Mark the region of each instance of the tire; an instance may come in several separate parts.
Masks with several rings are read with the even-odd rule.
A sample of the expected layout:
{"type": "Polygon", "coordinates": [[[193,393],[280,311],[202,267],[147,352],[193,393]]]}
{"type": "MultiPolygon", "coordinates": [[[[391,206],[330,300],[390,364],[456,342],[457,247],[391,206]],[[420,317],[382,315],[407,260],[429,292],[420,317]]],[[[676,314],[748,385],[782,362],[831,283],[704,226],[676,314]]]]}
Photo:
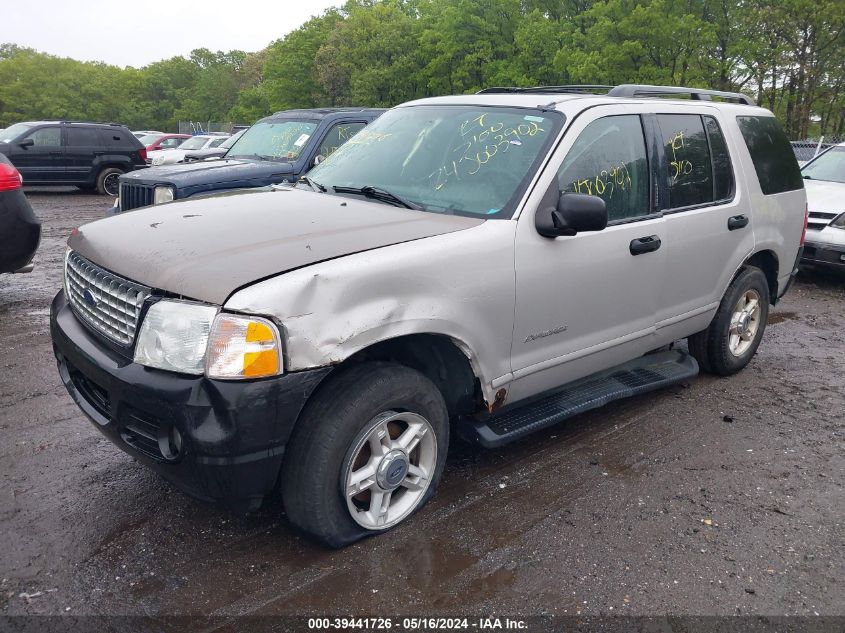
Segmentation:
{"type": "Polygon", "coordinates": [[[449,425],[447,409],[441,393],[426,376],[405,366],[390,363],[372,362],[354,366],[331,378],[307,404],[287,446],[281,476],[282,499],[289,521],[299,529],[329,546],[338,548],[387,530],[407,519],[431,498],[442,475],[449,443],[449,425]],[[399,448],[399,441],[411,444],[410,452],[399,448]],[[377,501],[387,501],[380,507],[377,501]]]}
{"type": "Polygon", "coordinates": [[[768,317],[770,295],[766,275],[758,268],[749,266],[742,269],[730,284],[723,297],[716,314],[707,329],[688,338],[688,349],[703,371],[722,376],[732,375],[745,368],[754,356],[763,336],[768,317]]]}
{"type": "Polygon", "coordinates": [[[100,195],[117,196],[119,193],[118,177],[124,173],[120,168],[114,167],[108,167],[101,170],[96,181],[96,190],[100,195]]]}

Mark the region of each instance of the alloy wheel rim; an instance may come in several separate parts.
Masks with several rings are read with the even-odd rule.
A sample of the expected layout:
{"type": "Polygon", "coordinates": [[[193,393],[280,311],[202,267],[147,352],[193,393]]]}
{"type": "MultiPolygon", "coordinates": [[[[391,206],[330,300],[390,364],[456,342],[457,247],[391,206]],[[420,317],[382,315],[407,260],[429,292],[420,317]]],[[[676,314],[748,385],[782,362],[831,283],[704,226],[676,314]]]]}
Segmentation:
{"type": "Polygon", "coordinates": [[[118,195],[119,174],[113,173],[106,176],[104,180],[103,187],[105,191],[109,195],[118,195]]]}
{"type": "Polygon", "coordinates": [[[760,327],[762,313],[761,298],[757,290],[747,290],[739,299],[735,306],[731,317],[728,348],[731,353],[737,357],[744,355],[752,346],[760,327]]]}
{"type": "Polygon", "coordinates": [[[387,411],[376,416],[370,421],[349,453],[343,480],[343,492],[351,517],[361,526],[369,530],[383,530],[401,521],[419,506],[429,488],[437,460],[437,444],[433,427],[423,416],[409,412],[387,411]]]}

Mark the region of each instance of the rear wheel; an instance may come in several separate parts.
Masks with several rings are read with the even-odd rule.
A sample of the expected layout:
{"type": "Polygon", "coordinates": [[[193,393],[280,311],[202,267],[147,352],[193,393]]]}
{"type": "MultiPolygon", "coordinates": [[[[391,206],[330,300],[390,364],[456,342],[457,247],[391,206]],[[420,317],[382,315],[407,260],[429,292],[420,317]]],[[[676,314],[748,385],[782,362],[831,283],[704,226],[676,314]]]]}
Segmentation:
{"type": "Polygon", "coordinates": [[[281,483],[283,501],[289,520],[300,529],[333,547],[341,547],[367,536],[380,533],[400,523],[424,505],[433,494],[442,474],[449,441],[448,415],[442,395],[428,378],[413,369],[391,363],[366,363],[350,368],[322,387],[308,405],[287,447],[281,483]]]}
{"type": "Polygon", "coordinates": [[[743,369],[754,356],[762,338],[768,318],[769,302],[769,286],[764,273],[756,267],[746,267],[737,276],[729,286],[709,327],[705,330],[689,337],[689,349],[703,370],[719,375],[731,375],[743,369]]]}
{"type": "Polygon", "coordinates": [[[102,195],[115,196],[119,195],[119,178],[124,172],[120,169],[116,167],[107,167],[100,172],[97,178],[96,185],[96,191],[102,195]]]}

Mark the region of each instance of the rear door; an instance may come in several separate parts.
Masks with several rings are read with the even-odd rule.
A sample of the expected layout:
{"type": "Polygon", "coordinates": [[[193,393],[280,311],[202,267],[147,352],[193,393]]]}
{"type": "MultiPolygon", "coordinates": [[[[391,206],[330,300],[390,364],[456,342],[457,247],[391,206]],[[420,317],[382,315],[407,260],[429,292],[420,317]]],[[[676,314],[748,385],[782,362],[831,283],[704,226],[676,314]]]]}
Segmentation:
{"type": "Polygon", "coordinates": [[[741,177],[735,173],[737,166],[731,159],[719,113],[716,109],[699,109],[697,113],[688,110],[655,114],[655,131],[661,151],[660,185],[664,193],[660,207],[665,219],[666,240],[665,249],[668,274],[658,293],[657,312],[657,330],[662,343],[674,340],[706,326],[732,276],[754,248],[754,233],[747,200],[738,192],[735,184],[741,177]]]}
{"type": "Polygon", "coordinates": [[[66,148],[65,153],[67,176],[68,182],[92,182],[94,177],[92,170],[97,157],[105,154],[105,150],[102,146],[97,128],[78,125],[69,125],[65,127],[66,137],[66,148]]]}
{"type": "Polygon", "coordinates": [[[666,238],[664,220],[655,210],[654,178],[651,169],[653,149],[647,144],[642,109],[631,106],[615,105],[592,108],[575,119],[549,165],[557,175],[543,201],[526,207],[519,219],[515,256],[516,298],[512,359],[513,382],[508,400],[512,401],[561,385],[636,357],[654,348],[655,310],[665,271],[665,250],[661,247],[666,238]],[[607,204],[609,223],[605,230],[551,239],[538,235],[533,219],[538,205],[556,203],[559,190],[600,196],[607,204]]]}
{"type": "Polygon", "coordinates": [[[24,178],[24,182],[31,184],[42,183],[47,184],[64,182],[66,177],[66,170],[64,164],[64,151],[61,126],[57,125],[38,127],[13,145],[11,159],[24,178]],[[20,145],[30,141],[31,145],[23,147],[20,145]]]}

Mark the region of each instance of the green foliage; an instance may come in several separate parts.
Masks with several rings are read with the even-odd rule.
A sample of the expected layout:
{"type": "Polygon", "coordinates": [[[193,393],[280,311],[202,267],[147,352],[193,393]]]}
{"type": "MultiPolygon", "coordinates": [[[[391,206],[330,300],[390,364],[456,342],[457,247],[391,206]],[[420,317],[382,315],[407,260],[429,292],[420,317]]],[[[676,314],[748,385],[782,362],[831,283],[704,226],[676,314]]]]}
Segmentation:
{"type": "Polygon", "coordinates": [[[389,106],[423,96],[472,92],[495,85],[529,86],[574,83],[648,83],[685,85],[744,91],[777,113],[792,136],[845,133],[845,4],[840,0],[350,0],[315,17],[258,53],[194,50],[189,58],[177,57],[136,69],[58,58],[11,44],[0,44],[0,127],[25,119],[70,118],[121,121],[133,127],[175,129],[177,120],[228,120],[247,124],[276,110],[337,105],[389,106]]]}

